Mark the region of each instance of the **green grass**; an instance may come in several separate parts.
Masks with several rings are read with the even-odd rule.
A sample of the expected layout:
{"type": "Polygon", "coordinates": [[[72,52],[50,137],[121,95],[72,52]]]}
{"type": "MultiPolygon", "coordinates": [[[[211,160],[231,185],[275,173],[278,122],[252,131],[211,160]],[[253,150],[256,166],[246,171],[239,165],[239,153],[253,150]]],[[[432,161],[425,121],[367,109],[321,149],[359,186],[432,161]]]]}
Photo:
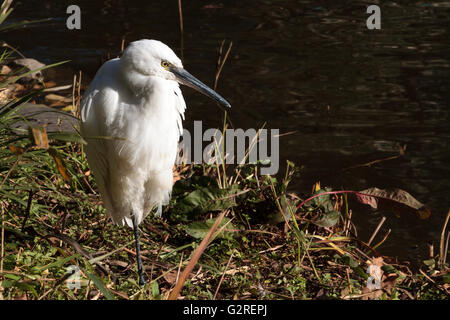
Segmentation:
{"type": "MultiPolygon", "coordinates": [[[[364,248],[358,242],[346,239],[345,219],[330,228],[323,228],[309,221],[323,214],[323,204],[312,205],[305,212],[297,212],[294,205],[299,201],[286,194],[287,181],[295,176],[295,167],[281,181],[266,177],[253,177],[254,168],[248,166],[241,168],[238,181],[233,188],[221,189],[217,186],[216,168],[202,165],[188,167],[183,173],[188,177],[175,183],[171,205],[166,208],[162,219],[151,216],[141,225],[142,234],[141,239],[147,285],[141,290],[138,285],[132,231],[113,225],[103,209],[99,196],[91,191],[95,185],[81,151],[81,146],[73,143],[50,142],[51,146],[60,154],[71,177],[71,182],[65,181],[58,170],[54,160],[45,150],[30,150],[22,155],[1,188],[9,193],[2,200],[3,255],[0,291],[4,299],[166,299],[203,236],[211,226],[206,220],[224,210],[229,210],[229,223],[207,247],[181,291],[181,298],[188,299],[335,299],[362,294],[366,283],[364,248]],[[69,289],[65,281],[67,268],[72,264],[80,268],[81,289],[69,289]],[[227,201],[222,200],[227,195],[239,194],[243,190],[250,190],[227,201]],[[335,240],[336,248],[318,238],[335,240]],[[296,220],[289,219],[291,210],[295,212],[296,220]],[[86,252],[80,252],[78,245],[86,252]]],[[[400,265],[396,267],[403,276],[397,290],[405,290],[415,298],[439,299],[446,297],[445,291],[423,277],[419,278],[400,265]]],[[[9,149],[3,148],[1,171],[2,180],[19,157],[9,149]]],[[[388,291],[381,298],[398,298],[402,293],[388,291]]],[[[25,138],[15,146],[24,148],[32,141],[25,138]]]]}
{"type": "MultiPolygon", "coordinates": [[[[28,86],[19,97],[13,98],[0,108],[0,201],[1,217],[0,299],[167,299],[203,238],[209,233],[215,218],[223,211],[227,214],[183,285],[178,299],[448,299],[448,265],[439,257],[423,266],[422,271],[416,273],[389,257],[384,257],[382,289],[376,292],[367,292],[367,261],[376,256],[376,250],[354,236],[347,195],[320,195],[298,209],[297,205],[312,195],[297,195],[287,192],[290,181],[299,178],[300,169],[289,161],[285,175],[277,178],[257,175],[258,164],[233,167],[222,164],[181,166],[178,171],[182,178],[175,183],[170,205],[165,208],[162,219],[150,215],[141,225],[141,247],[147,283],[144,288],[138,287],[133,235],[130,229],[114,225],[106,214],[82,150],[82,139],[76,134],[47,134],[37,128],[19,131],[12,129],[19,121],[26,121],[15,112],[42,95],[28,86]],[[73,282],[66,271],[72,266],[78,268],[79,282],[73,282]],[[75,288],[70,284],[80,284],[75,288]]],[[[13,84],[24,74],[14,74],[0,79],[0,88],[13,84]]],[[[12,53],[6,48],[0,56],[0,67],[12,53]]],[[[332,189],[316,186],[313,194],[317,195],[332,189]]]]}

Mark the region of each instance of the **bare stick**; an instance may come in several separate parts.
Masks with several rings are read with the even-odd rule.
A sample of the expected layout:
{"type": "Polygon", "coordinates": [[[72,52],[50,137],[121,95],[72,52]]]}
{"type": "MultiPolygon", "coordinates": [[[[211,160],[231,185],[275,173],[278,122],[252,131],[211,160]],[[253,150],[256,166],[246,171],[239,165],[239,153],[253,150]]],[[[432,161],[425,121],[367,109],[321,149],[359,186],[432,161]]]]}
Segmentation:
{"type": "Polygon", "coordinates": [[[121,45],[121,53],[123,53],[125,48],[125,36],[126,35],[122,36],[121,45]]]}
{"type": "Polygon", "coordinates": [[[231,41],[228,48],[222,60],[222,50],[225,40],[223,40],[219,51],[218,66],[216,73],[215,78],[213,89],[215,90],[217,89],[217,85],[220,74],[225,63],[231,50],[232,46],[233,43],[231,41]]]}
{"type": "Polygon", "coordinates": [[[178,281],[169,296],[167,300],[174,300],[178,297],[183,286],[187,278],[191,272],[206,248],[209,242],[223,218],[228,211],[223,211],[218,217],[213,225],[209,231],[195,251],[192,258],[180,276],[178,281]]]}
{"type": "Polygon", "coordinates": [[[372,247],[374,249],[378,248],[381,244],[383,244],[391,232],[391,229],[388,230],[388,231],[381,241],[372,247]]]}
{"type": "Polygon", "coordinates": [[[181,60],[184,61],[184,53],[183,55],[184,49],[184,33],[183,20],[183,16],[182,9],[181,0],[178,0],[179,15],[180,27],[180,44],[181,56],[181,60]]]}
{"type": "Polygon", "coordinates": [[[214,300],[215,300],[219,290],[222,283],[227,270],[228,270],[229,265],[232,259],[234,251],[232,251],[232,252],[225,268],[222,275],[218,285],[215,292],[213,299],[214,300]]]}
{"type": "Polygon", "coordinates": [[[385,221],[386,219],[386,217],[383,217],[377,227],[374,232],[370,238],[368,242],[369,247],[370,245],[378,232],[381,227],[385,221]]]}
{"type": "Polygon", "coordinates": [[[444,266],[446,262],[447,258],[448,249],[450,237],[450,232],[448,232],[447,235],[446,243],[445,247],[444,254],[442,261],[442,266],[444,266]]]}
{"type": "Polygon", "coordinates": [[[1,243],[0,262],[0,273],[4,274],[3,273],[3,269],[4,255],[5,251],[4,250],[4,238],[5,233],[4,226],[4,204],[2,200],[1,205],[1,243]]]}
{"type": "Polygon", "coordinates": [[[434,256],[434,246],[432,242],[431,241],[428,243],[429,257],[431,260],[434,256]]]}
{"type": "Polygon", "coordinates": [[[24,229],[27,221],[29,217],[31,208],[33,192],[32,190],[29,190],[29,195],[27,203],[26,211],[25,212],[25,216],[23,222],[22,221],[21,231],[24,232],[24,229]]]}
{"type": "Polygon", "coordinates": [[[440,246],[440,256],[439,263],[441,267],[444,267],[445,262],[444,255],[446,259],[446,250],[444,250],[445,245],[444,244],[445,237],[445,233],[449,219],[450,219],[450,210],[449,210],[446,217],[443,228],[441,233],[440,246]]]}
{"type": "Polygon", "coordinates": [[[406,145],[403,146],[399,148],[399,153],[398,155],[380,159],[372,161],[362,164],[351,166],[343,169],[340,171],[345,171],[361,167],[369,167],[375,164],[377,164],[381,162],[393,160],[401,157],[404,156],[406,149],[406,145]]]}

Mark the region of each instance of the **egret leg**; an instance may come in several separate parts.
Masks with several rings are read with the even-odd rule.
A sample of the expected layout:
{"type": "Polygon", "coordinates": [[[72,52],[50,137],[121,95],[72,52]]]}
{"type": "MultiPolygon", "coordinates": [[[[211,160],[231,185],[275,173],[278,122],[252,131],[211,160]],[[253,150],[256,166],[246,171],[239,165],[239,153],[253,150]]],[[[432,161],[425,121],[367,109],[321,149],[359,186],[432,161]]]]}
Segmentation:
{"type": "Polygon", "coordinates": [[[143,276],[143,270],[141,257],[140,250],[140,246],[139,235],[138,226],[135,215],[132,215],[133,225],[135,238],[136,250],[137,261],[139,278],[139,283],[140,287],[143,287],[146,283],[143,276]]]}

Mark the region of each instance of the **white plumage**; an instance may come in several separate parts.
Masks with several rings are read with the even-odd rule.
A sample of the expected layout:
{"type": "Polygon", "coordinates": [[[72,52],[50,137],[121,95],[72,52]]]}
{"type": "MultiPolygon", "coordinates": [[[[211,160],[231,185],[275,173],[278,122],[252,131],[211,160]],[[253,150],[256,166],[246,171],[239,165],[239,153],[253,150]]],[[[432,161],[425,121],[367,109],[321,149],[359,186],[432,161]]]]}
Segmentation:
{"type": "Polygon", "coordinates": [[[229,103],[216,93],[184,70],[181,61],[171,49],[160,41],[152,40],[139,40],[131,43],[124,52],[122,57],[108,61],[101,67],[83,97],[81,105],[81,133],[87,142],[86,151],[88,161],[92,170],[105,206],[113,221],[118,224],[133,227],[131,214],[135,215],[137,224],[141,223],[155,205],[159,206],[157,213],[161,214],[161,206],[169,202],[173,179],[172,169],[175,162],[179,138],[183,131],[182,122],[186,106],[178,82],[188,85],[223,104],[229,108],[229,103]]]}
{"type": "Polygon", "coordinates": [[[120,225],[127,225],[134,228],[140,285],[145,283],[139,245],[138,226],[154,207],[158,205],[158,214],[161,215],[162,206],[169,202],[173,181],[172,169],[176,158],[179,138],[183,131],[182,122],[186,106],[178,83],[186,84],[230,108],[229,103],[219,95],[183,69],[181,61],[170,48],[161,42],[154,40],[139,40],[131,43],[124,52],[122,57],[108,61],[99,70],[83,97],[81,104],[81,134],[87,142],[85,150],[106,209],[114,222],[120,225]]]}
{"type": "Polygon", "coordinates": [[[126,222],[132,228],[130,215],[135,213],[138,225],[145,218],[154,206],[158,205],[161,214],[161,205],[168,203],[173,181],[172,169],[176,158],[178,141],[182,131],[182,117],[184,119],[185,103],[178,84],[165,70],[161,70],[161,57],[178,67],[182,67],[181,62],[169,47],[158,41],[152,40],[142,40],[133,43],[126,49],[121,59],[114,59],[105,63],[99,70],[83,98],[81,109],[81,132],[88,142],[86,149],[87,159],[92,170],[107,211],[115,223],[122,225],[126,222]]]}

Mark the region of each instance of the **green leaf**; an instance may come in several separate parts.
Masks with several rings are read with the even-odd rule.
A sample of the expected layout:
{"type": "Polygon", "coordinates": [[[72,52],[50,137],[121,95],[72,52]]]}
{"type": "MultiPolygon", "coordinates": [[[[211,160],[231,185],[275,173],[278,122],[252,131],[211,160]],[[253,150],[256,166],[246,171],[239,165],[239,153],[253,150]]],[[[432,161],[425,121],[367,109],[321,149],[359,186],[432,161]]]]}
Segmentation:
{"type": "Polygon", "coordinates": [[[292,230],[293,228],[294,233],[297,238],[301,243],[305,243],[306,241],[307,240],[303,231],[298,229],[295,225],[292,225],[292,230]]]}
{"type": "Polygon", "coordinates": [[[315,224],[322,227],[331,227],[335,225],[339,220],[340,214],[338,211],[335,211],[333,210],[322,215],[321,218],[312,222],[315,224]]]}
{"type": "Polygon", "coordinates": [[[0,287],[4,288],[5,289],[9,288],[14,286],[15,282],[16,281],[10,280],[4,280],[0,282],[0,287]]]}
{"type": "Polygon", "coordinates": [[[317,207],[323,208],[325,212],[329,211],[332,211],[334,207],[333,206],[333,202],[331,201],[330,194],[326,194],[322,195],[319,194],[332,191],[332,189],[330,188],[323,188],[325,189],[320,189],[313,193],[313,197],[315,195],[320,195],[320,196],[317,197],[311,200],[311,204],[312,204],[317,207]]]}
{"type": "MultiPolygon", "coordinates": [[[[4,26],[1,26],[0,28],[0,32],[3,32],[12,30],[17,29],[26,25],[34,23],[37,23],[49,21],[53,18],[46,18],[44,19],[37,20],[31,21],[25,20],[15,23],[10,23],[4,26]]],[[[8,15],[10,13],[12,9],[9,9],[8,15]]]]}
{"type": "Polygon", "coordinates": [[[115,300],[115,298],[111,292],[106,288],[102,282],[98,277],[91,273],[86,273],[85,271],[85,273],[89,278],[103,294],[107,300],[115,300]]]}
{"type": "Polygon", "coordinates": [[[382,269],[384,273],[395,273],[399,274],[398,270],[393,267],[394,266],[388,265],[384,265],[380,268],[382,269]]]}
{"type": "Polygon", "coordinates": [[[57,261],[45,266],[36,269],[36,271],[41,272],[47,269],[54,267],[62,267],[64,264],[73,259],[80,257],[80,255],[79,253],[68,257],[67,257],[57,260],[57,261]]]}
{"type": "Polygon", "coordinates": [[[31,292],[35,297],[39,297],[39,296],[35,288],[31,284],[22,282],[16,282],[12,285],[18,288],[23,290],[24,291],[31,292]]]}
{"type": "Polygon", "coordinates": [[[450,274],[446,274],[444,275],[443,276],[443,281],[445,284],[449,284],[450,282],[450,274]]]}
{"type": "Polygon", "coordinates": [[[432,269],[435,267],[435,259],[427,259],[429,260],[424,260],[423,263],[427,266],[432,269]]]}
{"type": "Polygon", "coordinates": [[[4,275],[5,278],[10,279],[15,281],[20,280],[21,277],[20,276],[15,274],[10,274],[8,273],[4,275]]]}
{"type": "Polygon", "coordinates": [[[3,2],[0,8],[0,25],[1,25],[13,10],[11,7],[10,9],[11,1],[3,1],[3,2]]]}
{"type": "Polygon", "coordinates": [[[351,267],[351,268],[355,268],[359,266],[359,263],[351,258],[349,255],[345,255],[340,258],[342,262],[351,267]]]}
{"type": "MultiPolygon", "coordinates": [[[[187,194],[185,197],[177,197],[172,210],[180,215],[185,215],[195,213],[194,216],[211,211],[220,211],[235,206],[236,204],[234,195],[238,189],[237,187],[233,186],[227,189],[221,189],[218,187],[212,185],[207,187],[197,186],[195,190],[187,194]]],[[[177,192],[181,191],[179,186],[177,192]]]]}
{"type": "MultiPolygon", "coordinates": [[[[195,238],[199,239],[203,239],[207,234],[217,219],[215,218],[205,221],[201,221],[193,222],[185,226],[184,229],[188,234],[195,238]]],[[[226,229],[235,229],[237,228],[230,222],[230,218],[224,217],[218,227],[218,230],[226,224],[226,226],[223,231],[218,233],[214,236],[231,239],[233,234],[232,232],[227,232],[226,229]]]]}
{"type": "Polygon", "coordinates": [[[159,286],[157,281],[153,281],[152,288],[152,297],[155,298],[159,297],[160,293],[159,286]]]}
{"type": "Polygon", "coordinates": [[[61,141],[69,142],[73,142],[81,144],[87,144],[87,143],[79,134],[67,132],[63,132],[59,133],[48,133],[48,136],[49,138],[61,141]]]}
{"type": "Polygon", "coordinates": [[[363,279],[367,280],[369,277],[369,276],[362,267],[358,266],[359,267],[352,268],[356,274],[363,278],[363,279]]]}

